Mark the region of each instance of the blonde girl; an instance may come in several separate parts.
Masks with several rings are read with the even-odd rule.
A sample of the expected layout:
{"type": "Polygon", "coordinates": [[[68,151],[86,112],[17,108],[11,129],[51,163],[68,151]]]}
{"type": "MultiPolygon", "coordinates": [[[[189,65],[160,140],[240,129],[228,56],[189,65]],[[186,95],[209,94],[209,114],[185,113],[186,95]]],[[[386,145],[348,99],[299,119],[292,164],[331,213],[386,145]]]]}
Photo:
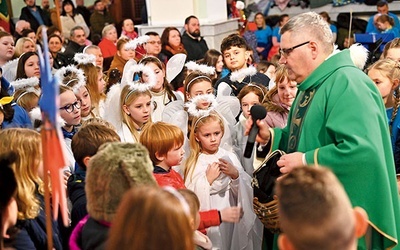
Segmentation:
{"type": "MultiPolygon", "coordinates": [[[[374,82],[378,88],[384,102],[386,109],[387,116],[390,129],[391,139],[394,152],[400,152],[399,144],[397,147],[395,144],[397,139],[398,139],[400,126],[400,115],[398,115],[399,108],[400,104],[400,92],[399,88],[400,80],[400,63],[389,59],[383,59],[376,62],[368,68],[368,75],[374,82]]],[[[396,168],[400,167],[396,163],[396,168]]]]}
{"type": "Polygon", "coordinates": [[[286,127],[288,116],[289,111],[296,96],[297,92],[297,83],[289,79],[287,68],[284,66],[279,66],[276,71],[275,84],[276,84],[268,93],[266,97],[266,102],[265,106],[267,110],[267,115],[265,119],[268,125],[272,128],[278,127],[281,128],[286,127]]]}
{"type": "Polygon", "coordinates": [[[143,128],[145,124],[151,122],[151,100],[152,96],[149,90],[141,91],[136,89],[132,89],[130,85],[126,85],[121,91],[120,100],[120,110],[122,118],[122,126],[116,128],[117,132],[120,137],[122,142],[139,142],[140,133],[143,128]]]}
{"type": "MultiPolygon", "coordinates": [[[[141,59],[139,63],[149,67],[153,70],[156,77],[156,82],[155,86],[150,89],[151,93],[153,97],[154,106],[154,110],[152,115],[152,119],[154,122],[162,120],[162,116],[166,105],[178,99],[178,95],[174,92],[165,77],[165,67],[163,63],[157,58],[152,56],[148,56],[141,59]]],[[[145,75],[142,75],[142,81],[147,82],[149,78],[145,75]]]]}
{"type": "Polygon", "coordinates": [[[103,117],[104,113],[104,101],[106,97],[104,93],[106,85],[106,83],[103,78],[103,73],[101,67],[95,66],[91,63],[82,63],[78,64],[77,68],[83,70],[84,74],[86,78],[86,87],[89,93],[91,100],[92,107],[92,111],[96,117],[103,117]]]}
{"type": "Polygon", "coordinates": [[[257,105],[263,105],[265,101],[267,90],[265,87],[259,84],[250,83],[241,90],[237,96],[240,102],[242,111],[241,115],[239,116],[239,120],[234,127],[233,131],[233,135],[234,145],[235,152],[240,160],[242,165],[247,173],[251,176],[253,174],[254,168],[259,165],[259,161],[257,161],[256,152],[256,146],[255,148],[251,157],[252,158],[247,158],[243,157],[243,155],[247,141],[247,137],[244,133],[246,129],[245,124],[250,115],[250,110],[252,106],[257,105]]]}
{"type": "MultiPolygon", "coordinates": [[[[44,185],[42,180],[44,177],[41,155],[41,137],[39,133],[33,130],[21,128],[13,128],[0,131],[0,152],[14,151],[18,156],[16,161],[13,165],[13,169],[15,173],[17,182],[17,190],[16,199],[18,206],[18,218],[17,227],[22,231],[16,237],[13,248],[20,249],[47,249],[46,218],[44,211],[44,185]]],[[[62,249],[61,241],[57,223],[53,221],[53,243],[55,249],[62,249]]]]}
{"type": "Polygon", "coordinates": [[[207,230],[207,234],[216,249],[257,249],[253,244],[258,245],[261,241],[253,239],[255,216],[252,210],[252,189],[250,185],[250,176],[244,172],[242,167],[238,159],[235,154],[220,147],[221,140],[224,133],[224,126],[222,118],[215,111],[211,111],[207,114],[194,119],[192,128],[189,139],[190,143],[190,155],[186,162],[184,174],[186,187],[196,193],[200,201],[200,210],[221,209],[231,206],[236,205],[242,206],[245,214],[241,221],[237,224],[224,223],[217,227],[212,227],[207,230]],[[237,227],[234,232],[234,226],[237,227]]]}
{"type": "MultiPolygon", "coordinates": [[[[221,146],[230,151],[233,151],[232,147],[233,143],[232,137],[233,127],[236,122],[236,118],[240,111],[239,103],[236,97],[226,96],[215,98],[213,84],[212,86],[212,81],[208,74],[195,70],[186,77],[184,86],[185,92],[185,100],[188,107],[190,102],[195,102],[196,109],[199,110],[215,109],[224,121],[225,131],[221,146]]],[[[188,126],[190,132],[192,122],[190,112],[189,112],[188,126]]]]}

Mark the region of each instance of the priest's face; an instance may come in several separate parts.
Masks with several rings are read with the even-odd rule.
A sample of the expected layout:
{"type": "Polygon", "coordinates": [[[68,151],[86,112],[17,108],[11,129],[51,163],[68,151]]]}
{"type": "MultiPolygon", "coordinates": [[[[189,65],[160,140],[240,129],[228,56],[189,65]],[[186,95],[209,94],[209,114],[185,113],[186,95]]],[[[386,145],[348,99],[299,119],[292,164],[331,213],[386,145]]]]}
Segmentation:
{"type": "Polygon", "coordinates": [[[281,36],[281,40],[280,47],[281,57],[279,61],[280,64],[284,64],[286,66],[290,80],[300,83],[309,76],[308,75],[314,70],[309,68],[313,61],[311,51],[309,46],[310,42],[307,43],[307,38],[304,36],[291,36],[291,32],[286,32],[281,36]]]}

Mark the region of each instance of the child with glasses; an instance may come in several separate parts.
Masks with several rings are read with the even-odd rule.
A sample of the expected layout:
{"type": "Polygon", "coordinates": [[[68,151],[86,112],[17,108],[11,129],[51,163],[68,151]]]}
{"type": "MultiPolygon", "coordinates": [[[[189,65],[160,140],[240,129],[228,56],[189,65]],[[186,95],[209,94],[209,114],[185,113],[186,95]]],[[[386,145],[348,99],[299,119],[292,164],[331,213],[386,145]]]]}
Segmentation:
{"type": "Polygon", "coordinates": [[[63,120],[62,132],[64,137],[64,140],[67,151],[67,156],[69,163],[67,171],[73,172],[75,161],[74,157],[72,152],[71,145],[72,138],[77,131],[77,127],[81,121],[81,102],[78,100],[73,91],[69,86],[60,85],[60,92],[59,99],[60,105],[59,112],[60,116],[63,120]]]}

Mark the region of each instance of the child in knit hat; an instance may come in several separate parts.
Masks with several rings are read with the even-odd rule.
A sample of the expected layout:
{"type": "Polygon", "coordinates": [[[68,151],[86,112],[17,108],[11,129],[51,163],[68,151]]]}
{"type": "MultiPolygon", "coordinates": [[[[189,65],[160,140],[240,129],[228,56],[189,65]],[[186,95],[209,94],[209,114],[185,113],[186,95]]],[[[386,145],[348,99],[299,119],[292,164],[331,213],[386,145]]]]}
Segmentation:
{"type": "Polygon", "coordinates": [[[78,224],[74,231],[70,241],[70,249],[91,249],[104,248],[110,226],[114,219],[117,208],[125,192],[131,188],[138,185],[157,185],[152,175],[152,163],[148,155],[146,148],[139,144],[114,142],[101,145],[97,153],[90,159],[87,171],[85,191],[86,191],[88,216],[78,224]],[[71,245],[73,238],[76,240],[77,245],[71,245]]]}

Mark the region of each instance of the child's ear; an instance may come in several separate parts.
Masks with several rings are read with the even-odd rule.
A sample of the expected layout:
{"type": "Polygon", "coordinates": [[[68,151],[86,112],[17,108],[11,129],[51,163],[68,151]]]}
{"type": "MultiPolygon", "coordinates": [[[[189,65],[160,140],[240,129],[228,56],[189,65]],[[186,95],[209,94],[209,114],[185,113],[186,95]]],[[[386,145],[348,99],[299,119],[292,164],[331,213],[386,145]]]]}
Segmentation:
{"type": "MultiPolygon", "coordinates": [[[[92,158],[89,156],[87,156],[83,158],[83,163],[85,164],[86,170],[89,164],[89,160],[92,158]]],[[[82,165],[81,167],[83,167],[82,165]]]]}
{"type": "Polygon", "coordinates": [[[292,244],[285,234],[283,233],[281,233],[278,238],[278,246],[280,250],[294,250],[294,248],[292,244]]]}
{"type": "Polygon", "coordinates": [[[392,90],[394,90],[399,87],[400,80],[398,79],[394,79],[393,82],[392,90]]]}
{"type": "Polygon", "coordinates": [[[245,60],[247,61],[250,57],[250,52],[246,50],[245,53],[245,60]]]}
{"type": "Polygon", "coordinates": [[[165,156],[164,155],[160,155],[158,151],[157,153],[156,151],[155,156],[156,157],[158,161],[162,162],[165,158],[165,156]]]}
{"type": "Polygon", "coordinates": [[[368,223],[368,216],[366,212],[363,208],[359,207],[355,207],[354,209],[353,207],[353,211],[355,219],[355,236],[358,238],[362,237],[366,232],[368,228],[369,224],[368,223]]]}
{"type": "Polygon", "coordinates": [[[130,116],[130,111],[128,109],[127,105],[123,105],[122,107],[124,112],[129,116],[130,116]]]}

